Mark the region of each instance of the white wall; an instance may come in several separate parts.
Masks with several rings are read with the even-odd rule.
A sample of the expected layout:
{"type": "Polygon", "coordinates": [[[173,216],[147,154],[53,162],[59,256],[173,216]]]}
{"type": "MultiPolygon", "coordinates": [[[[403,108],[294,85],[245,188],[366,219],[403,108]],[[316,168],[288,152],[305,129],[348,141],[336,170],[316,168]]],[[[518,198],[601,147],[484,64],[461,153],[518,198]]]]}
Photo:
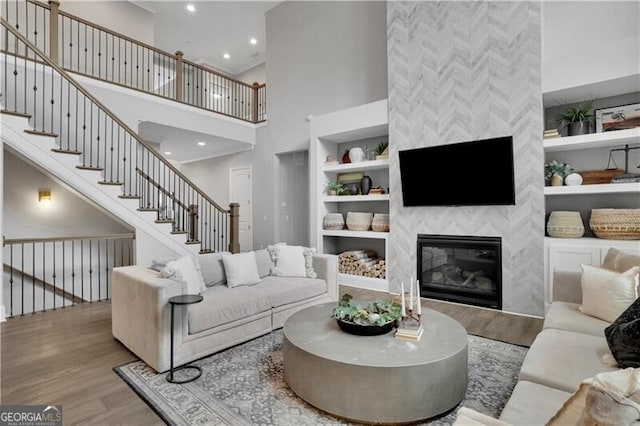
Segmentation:
{"type": "Polygon", "coordinates": [[[5,151],[3,165],[4,186],[3,215],[4,235],[7,239],[16,238],[76,236],[104,234],[110,234],[130,232],[128,228],[86,200],[11,152],[5,151]],[[52,202],[47,205],[38,202],[38,188],[50,188],[52,195],[52,202]]]}
{"type": "Polygon", "coordinates": [[[569,87],[585,85],[596,82],[605,81],[640,73],[640,63],[638,53],[640,49],[640,1],[547,1],[542,3],[542,58],[543,92],[559,90],[569,87]]]}
{"type": "Polygon", "coordinates": [[[277,170],[279,183],[278,190],[278,226],[276,230],[276,237],[278,241],[283,241],[293,245],[309,246],[309,169],[308,151],[277,155],[278,165],[277,170]]]}
{"type": "MultiPolygon", "coordinates": [[[[0,292],[0,322],[5,321],[5,309],[3,296],[3,292],[0,292]]],[[[0,174],[0,202],[4,207],[4,172],[0,174]]],[[[3,171],[4,169],[4,143],[0,137],[0,164],[3,164],[3,171]]],[[[0,214],[0,235],[4,235],[3,220],[3,214],[0,214]]],[[[0,263],[4,265],[3,260],[4,262],[2,251],[0,251],[0,263]]],[[[4,281],[4,276],[2,284],[5,288],[4,281]]]]}
{"type": "Polygon", "coordinates": [[[387,98],[386,6],[386,2],[374,1],[314,2],[284,2],[266,13],[266,45],[267,111],[272,137],[277,153],[307,150],[309,146],[309,127],[305,117],[315,115],[387,98]]]}
{"type": "Polygon", "coordinates": [[[114,31],[153,46],[154,38],[154,14],[128,1],[76,0],[62,0],[60,6],[60,10],[64,11],[100,25],[114,31]]]}
{"type": "Polygon", "coordinates": [[[235,76],[235,79],[242,81],[249,84],[253,84],[255,82],[262,83],[266,82],[266,63],[262,63],[258,65],[249,69],[242,73],[235,76]]]}

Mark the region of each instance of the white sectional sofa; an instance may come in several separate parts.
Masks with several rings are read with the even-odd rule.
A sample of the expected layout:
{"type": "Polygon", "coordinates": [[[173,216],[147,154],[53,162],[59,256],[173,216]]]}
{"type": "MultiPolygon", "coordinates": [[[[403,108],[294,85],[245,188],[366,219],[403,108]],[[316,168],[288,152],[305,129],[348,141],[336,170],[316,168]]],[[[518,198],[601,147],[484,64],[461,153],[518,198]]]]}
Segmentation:
{"type": "MultiPolygon", "coordinates": [[[[459,410],[456,425],[482,424],[487,425],[545,425],[552,419],[579,388],[584,381],[602,373],[619,371],[618,368],[605,363],[605,355],[611,355],[603,330],[611,323],[582,313],[579,309],[582,300],[581,281],[581,272],[556,271],[554,275],[554,300],[544,320],[543,329],[537,336],[528,351],[520,370],[517,383],[511,396],[498,419],[494,419],[464,407],[459,410]]],[[[609,251],[603,263],[603,268],[624,272],[629,266],[629,262],[635,265],[640,265],[640,257],[625,255],[625,263],[617,265],[616,256],[620,253],[614,249],[609,251]]]]}
{"type": "MultiPolygon", "coordinates": [[[[267,333],[282,326],[287,318],[297,311],[309,306],[338,300],[337,268],[337,256],[316,254],[312,256],[316,278],[269,276],[270,258],[266,250],[255,251],[260,278],[260,283],[229,288],[224,282],[219,254],[198,255],[203,279],[208,286],[202,294],[204,300],[197,304],[175,307],[174,364],[178,366],[267,333]]],[[[161,278],[159,273],[144,266],[138,265],[114,268],[112,287],[112,334],[135,354],[158,372],[170,369],[170,321],[171,309],[168,299],[174,296],[189,293],[185,284],[171,279],[161,278]]]]}

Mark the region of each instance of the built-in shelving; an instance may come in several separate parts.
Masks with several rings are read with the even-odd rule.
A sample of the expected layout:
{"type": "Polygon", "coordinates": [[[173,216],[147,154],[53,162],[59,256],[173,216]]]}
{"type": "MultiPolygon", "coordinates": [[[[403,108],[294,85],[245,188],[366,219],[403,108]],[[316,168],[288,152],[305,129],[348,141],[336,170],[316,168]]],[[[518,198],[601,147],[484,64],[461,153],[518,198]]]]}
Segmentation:
{"type": "Polygon", "coordinates": [[[634,253],[640,251],[640,240],[613,240],[589,237],[577,238],[556,238],[546,236],[544,242],[546,246],[553,245],[571,246],[580,247],[595,247],[607,249],[612,246],[612,242],[615,242],[616,247],[622,250],[628,250],[634,253]]]}
{"type": "Polygon", "coordinates": [[[328,172],[341,173],[353,171],[383,170],[389,168],[389,159],[382,159],[380,160],[373,160],[353,163],[324,165],[323,170],[328,173],[328,172]]]}
{"type": "Polygon", "coordinates": [[[596,194],[634,193],[640,193],[640,182],[636,182],[634,183],[625,183],[603,184],[585,185],[563,186],[546,186],[544,189],[544,195],[573,195],[596,194]]]}
{"type": "Polygon", "coordinates": [[[640,128],[629,129],[582,135],[548,139],[544,140],[543,145],[546,153],[598,148],[615,147],[622,146],[626,144],[640,144],[640,128]]]}
{"type": "Polygon", "coordinates": [[[323,230],[322,233],[323,236],[341,237],[358,238],[379,239],[388,240],[388,232],[362,231],[340,230],[323,230]]]}
{"type": "Polygon", "coordinates": [[[360,202],[383,201],[389,201],[389,194],[380,194],[378,195],[354,195],[332,196],[325,196],[323,199],[324,202],[360,202]]]}
{"type": "Polygon", "coordinates": [[[338,273],[338,282],[343,285],[361,288],[383,291],[388,292],[388,279],[383,279],[375,278],[353,275],[350,274],[338,273]]]}

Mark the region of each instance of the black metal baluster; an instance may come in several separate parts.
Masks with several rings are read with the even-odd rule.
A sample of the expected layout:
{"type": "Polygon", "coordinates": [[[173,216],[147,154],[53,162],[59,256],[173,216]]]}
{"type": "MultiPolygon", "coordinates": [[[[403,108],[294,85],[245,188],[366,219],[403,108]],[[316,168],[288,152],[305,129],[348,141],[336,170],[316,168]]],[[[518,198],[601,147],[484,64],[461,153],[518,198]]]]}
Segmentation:
{"type": "Polygon", "coordinates": [[[36,282],[35,261],[35,242],[31,242],[32,248],[32,314],[35,314],[35,304],[36,282]]]}
{"type": "Polygon", "coordinates": [[[75,244],[76,240],[72,240],[71,250],[72,262],[72,266],[71,264],[72,269],[71,273],[72,285],[72,291],[73,295],[72,300],[72,306],[75,306],[76,302],[76,298],[75,279],[75,244]]]}
{"type": "Polygon", "coordinates": [[[53,271],[52,275],[53,281],[53,310],[56,310],[56,289],[57,291],[56,284],[56,252],[55,241],[52,242],[53,265],[53,271]]]}
{"type": "Polygon", "coordinates": [[[84,240],[80,240],[80,245],[81,253],[80,257],[81,259],[80,263],[81,267],[81,297],[84,303],[85,299],[84,294],[84,245],[84,240]]]}
{"type": "Polygon", "coordinates": [[[21,278],[21,316],[25,315],[24,314],[24,243],[21,243],[21,272],[20,270],[21,278]]]}
{"type": "Polygon", "coordinates": [[[10,316],[13,316],[13,304],[14,300],[13,293],[14,273],[13,258],[13,244],[9,244],[10,252],[10,281],[9,279],[10,287],[10,316]]]}
{"type": "Polygon", "coordinates": [[[89,241],[89,291],[90,303],[94,302],[93,301],[93,280],[92,282],[93,275],[92,277],[93,269],[93,263],[92,251],[93,253],[92,245],[93,243],[91,239],[89,241]]]}
{"type": "Polygon", "coordinates": [[[101,299],[101,243],[100,245],[101,240],[97,238],[97,242],[98,256],[97,254],[98,265],[97,270],[98,268],[98,301],[102,300],[101,299]]]}
{"type": "Polygon", "coordinates": [[[43,312],[46,308],[46,265],[46,245],[44,241],[43,240],[42,247],[43,252],[42,271],[42,293],[43,299],[42,297],[43,303],[42,308],[43,312]]]}
{"type": "Polygon", "coordinates": [[[62,247],[62,282],[63,290],[62,307],[65,308],[66,306],[66,284],[65,277],[66,273],[65,254],[65,241],[63,240],[61,241],[62,247]]]}

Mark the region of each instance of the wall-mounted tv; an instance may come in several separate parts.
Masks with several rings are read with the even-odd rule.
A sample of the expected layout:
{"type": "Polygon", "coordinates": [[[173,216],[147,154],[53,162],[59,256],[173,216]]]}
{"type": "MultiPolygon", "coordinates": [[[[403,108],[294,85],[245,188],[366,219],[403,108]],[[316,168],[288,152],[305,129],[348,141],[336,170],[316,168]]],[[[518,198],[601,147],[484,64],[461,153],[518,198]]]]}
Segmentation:
{"type": "Polygon", "coordinates": [[[513,136],[500,137],[399,151],[399,161],[403,202],[403,206],[458,206],[481,205],[515,205],[514,167],[513,156],[513,136]]]}

